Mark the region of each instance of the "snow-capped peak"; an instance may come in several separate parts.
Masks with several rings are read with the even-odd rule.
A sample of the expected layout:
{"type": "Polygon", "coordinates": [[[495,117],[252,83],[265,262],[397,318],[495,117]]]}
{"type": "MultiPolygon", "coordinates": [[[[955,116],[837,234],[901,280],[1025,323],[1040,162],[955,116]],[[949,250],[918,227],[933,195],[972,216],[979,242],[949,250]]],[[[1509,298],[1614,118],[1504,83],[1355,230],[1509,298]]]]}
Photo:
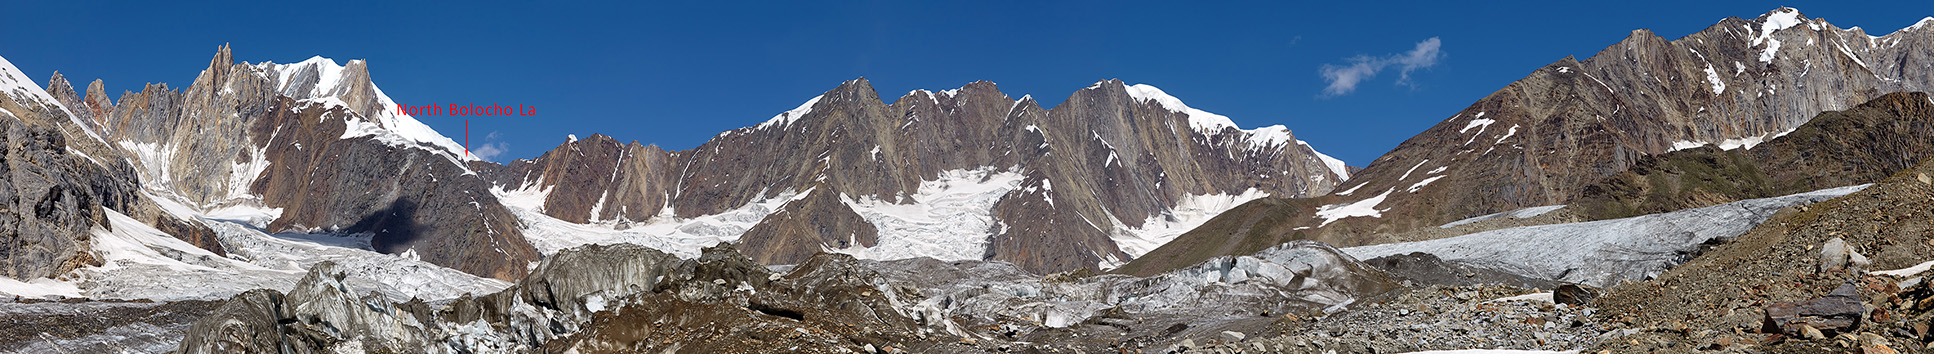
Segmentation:
{"type": "Polygon", "coordinates": [[[1910,26],[1902,30],[1915,30],[1923,28],[1930,24],[1934,24],[1934,17],[1926,17],[1921,20],[1910,26]]]}
{"type": "Polygon", "coordinates": [[[1805,19],[1801,15],[1800,11],[1796,9],[1788,7],[1784,7],[1763,15],[1764,21],[1762,24],[1762,35],[1794,26],[1805,23],[1805,19]]]}
{"type": "Polygon", "coordinates": [[[1226,117],[1189,107],[1180,100],[1151,85],[1143,84],[1130,85],[1123,83],[1125,89],[1130,96],[1138,100],[1153,100],[1171,111],[1183,113],[1188,115],[1191,128],[1206,134],[1212,134],[1220,132],[1224,128],[1237,128],[1233,121],[1226,117]]]}
{"type": "Polygon", "coordinates": [[[1180,100],[1151,85],[1143,84],[1130,85],[1123,83],[1124,90],[1133,98],[1139,101],[1154,101],[1169,110],[1187,115],[1191,129],[1207,135],[1221,134],[1226,129],[1233,129],[1246,134],[1249,145],[1255,148],[1269,148],[1283,145],[1292,140],[1290,132],[1287,128],[1280,125],[1268,126],[1250,130],[1244,130],[1239,127],[1228,117],[1189,107],[1180,100]]]}
{"type": "Polygon", "coordinates": [[[1783,7],[1768,13],[1762,16],[1762,21],[1760,30],[1757,36],[1751,41],[1751,45],[1761,45],[1771,39],[1774,32],[1795,26],[1805,22],[1800,13],[1797,9],[1783,7]]]}
{"type": "MultiPolygon", "coordinates": [[[[391,109],[398,104],[371,81],[370,87],[374,93],[377,105],[370,117],[364,117],[367,121],[350,121],[342,138],[373,136],[378,140],[394,146],[424,148],[430,151],[446,154],[451,158],[461,161],[481,161],[478,157],[472,155],[461,145],[411,116],[391,109]]],[[[303,61],[290,64],[279,64],[266,62],[254,65],[266,75],[273,70],[277,82],[275,91],[299,100],[322,102],[326,104],[342,103],[340,95],[351,91],[353,83],[348,81],[343,66],[328,58],[316,56],[303,61]],[[290,92],[291,79],[305,73],[312,73],[318,78],[315,86],[305,92],[290,92]]],[[[350,60],[352,65],[363,60],[350,60]]]]}
{"type": "Polygon", "coordinates": [[[796,121],[805,115],[811,112],[813,107],[825,95],[820,95],[810,99],[796,108],[795,109],[780,113],[767,121],[757,125],[754,129],[764,129],[768,127],[776,125],[781,127],[790,125],[792,122],[796,121]]]}
{"type": "Polygon", "coordinates": [[[1764,44],[1765,48],[1761,52],[1759,58],[1761,62],[1770,62],[1777,53],[1782,43],[1772,35],[1777,31],[1792,27],[1806,22],[1799,10],[1788,7],[1783,7],[1761,16],[1761,25],[1758,35],[1750,41],[1748,45],[1757,46],[1764,44]]]}

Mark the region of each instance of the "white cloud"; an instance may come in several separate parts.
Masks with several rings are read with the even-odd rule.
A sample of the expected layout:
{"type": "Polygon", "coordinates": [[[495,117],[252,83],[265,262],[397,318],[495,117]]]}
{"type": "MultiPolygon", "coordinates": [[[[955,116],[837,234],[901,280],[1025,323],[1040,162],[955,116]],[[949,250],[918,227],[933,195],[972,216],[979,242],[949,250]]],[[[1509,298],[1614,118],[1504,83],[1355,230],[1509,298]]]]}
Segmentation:
{"type": "Polygon", "coordinates": [[[495,157],[501,156],[509,151],[507,143],[501,142],[486,143],[472,150],[471,153],[480,159],[487,161],[494,160],[495,157]]]}
{"type": "Polygon", "coordinates": [[[1400,85],[1410,85],[1410,73],[1415,70],[1434,66],[1443,55],[1441,51],[1441,40],[1437,37],[1433,37],[1417,43],[1411,51],[1381,57],[1359,56],[1348,58],[1349,65],[1324,64],[1320,69],[1320,73],[1328,83],[1323,96],[1337,96],[1353,92],[1359,83],[1375,77],[1379,72],[1392,65],[1398,66],[1400,76],[1396,83],[1400,85]]]}

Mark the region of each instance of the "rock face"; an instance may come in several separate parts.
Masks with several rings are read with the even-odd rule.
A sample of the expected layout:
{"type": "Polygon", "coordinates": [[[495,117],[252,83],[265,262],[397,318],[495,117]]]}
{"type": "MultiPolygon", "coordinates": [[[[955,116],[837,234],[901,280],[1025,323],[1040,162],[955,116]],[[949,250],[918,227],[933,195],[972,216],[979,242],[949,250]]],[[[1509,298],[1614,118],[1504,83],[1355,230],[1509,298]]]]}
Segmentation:
{"type": "MultiPolygon", "coordinates": [[[[846,83],[758,126],[724,132],[695,149],[668,153],[599,136],[572,140],[535,160],[514,162],[486,172],[501,191],[538,191],[545,194],[540,209],[547,215],[571,222],[633,222],[657,218],[690,218],[718,214],[792,193],[812,193],[809,213],[843,220],[809,232],[797,230],[797,213],[775,213],[745,236],[746,249],[762,262],[795,263],[824,248],[873,247],[863,236],[879,226],[850,221],[856,204],[922,205],[923,188],[951,171],[991,169],[1021,175],[1023,180],[984,209],[962,217],[985,218],[988,230],[949,230],[949,237],[985,239],[981,258],[1013,262],[1032,272],[1048,273],[1121,264],[1147,248],[1123,248],[1126,241],[1159,243],[1164,240],[1143,240],[1138,232],[1176,221],[1175,208],[1193,196],[1256,193],[1288,197],[1321,195],[1346,176],[1342,163],[1331,163],[1280,126],[1241,131],[1220,116],[1187,107],[1154,87],[1108,80],[1079,91],[1052,109],[1044,109],[1031,97],[1009,98],[991,83],[979,82],[941,92],[917,90],[887,104],[863,78],[846,83]]],[[[881,230],[880,239],[905,239],[895,230],[881,230]]]]}
{"type": "Polygon", "coordinates": [[[878,230],[840,201],[836,191],[815,188],[804,197],[790,202],[745,233],[740,240],[749,257],[763,264],[797,264],[822,251],[822,247],[829,249],[844,249],[856,247],[872,247],[878,245],[878,230]]]}
{"type": "MultiPolygon", "coordinates": [[[[1789,133],[1822,112],[1847,109],[1890,93],[1934,89],[1934,74],[1916,69],[1934,65],[1934,54],[1923,43],[1934,42],[1934,27],[1912,27],[1874,38],[1858,28],[1842,29],[1819,19],[1805,19],[1797,10],[1781,8],[1755,19],[1728,18],[1702,31],[1670,41],[1642,29],[1584,61],[1568,57],[1537,70],[1400,144],[1305,209],[1265,229],[1275,230],[1271,236],[1310,239],[1344,246],[1413,241],[1442,234],[1409,232],[1464,218],[1524,208],[1568,204],[1593,185],[1657,155],[1707,144],[1728,148],[1748,147],[1789,133]]],[[[1181,237],[1166,246],[1189,248],[1192,254],[1224,246],[1181,237]]],[[[1831,174],[1831,165],[1816,169],[1786,167],[1794,173],[1831,174]]],[[[1919,127],[1882,125],[1880,129],[1910,133],[1919,127]]],[[[1698,201],[1706,205],[1743,199],[1732,197],[1698,201]]],[[[1204,225],[1241,223],[1216,219],[1204,225]]],[[[1818,189],[1798,187],[1785,193],[1818,189]]]]}
{"type": "Polygon", "coordinates": [[[99,263],[89,241],[90,229],[103,226],[105,217],[99,199],[85,183],[85,172],[99,172],[85,169],[85,161],[67,151],[64,137],[57,131],[31,126],[11,116],[0,116],[0,130],[4,130],[4,152],[0,152],[0,200],[5,210],[0,212],[0,253],[8,256],[0,260],[0,275],[21,280],[61,275],[80,266],[99,263]]]}
{"type": "Polygon", "coordinates": [[[1795,193],[1802,191],[1876,182],[1934,155],[1934,146],[1926,143],[1927,137],[1934,136],[1934,103],[1925,92],[1905,92],[1885,95],[1847,110],[1824,112],[1791,132],[1750,149],[1721,150],[1713,147],[1701,147],[1645,157],[1631,168],[1585,188],[1572,204],[1594,219],[1614,218],[1706,206],[1739,200],[1795,193]]]}
{"type": "Polygon", "coordinates": [[[259,138],[258,152],[278,167],[266,169],[249,190],[252,195],[260,195],[267,206],[285,208],[281,217],[268,224],[268,230],[311,230],[352,233],[373,233],[371,245],[376,251],[395,254],[413,251],[424,260],[477,275],[513,280],[524,274],[526,265],[539,256],[523,238],[515,218],[489,195],[486,181],[444,156],[426,150],[391,146],[374,137],[341,139],[356,117],[344,107],[302,102],[284,98],[271,108],[271,114],[255,119],[249,133],[259,138]]]}

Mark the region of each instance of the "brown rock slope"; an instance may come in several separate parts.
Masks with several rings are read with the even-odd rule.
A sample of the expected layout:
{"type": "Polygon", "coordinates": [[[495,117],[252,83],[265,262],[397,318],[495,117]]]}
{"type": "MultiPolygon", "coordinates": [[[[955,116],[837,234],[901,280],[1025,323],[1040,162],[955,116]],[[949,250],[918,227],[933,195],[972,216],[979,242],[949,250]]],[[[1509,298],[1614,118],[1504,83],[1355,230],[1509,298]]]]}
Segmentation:
{"type": "Polygon", "coordinates": [[[1768,197],[1878,181],[1927,158],[1934,158],[1934,145],[1928,142],[1934,135],[1934,103],[1926,93],[1893,93],[1844,111],[1825,112],[1788,134],[1750,149],[1722,150],[1710,147],[1681,150],[1645,158],[1632,168],[1585,188],[1571,206],[1593,219],[1609,219],[1713,205],[1740,200],[1768,197]]]}
{"type": "MultiPolygon", "coordinates": [[[[1618,352],[1643,352],[1666,349],[1686,350],[1726,339],[1739,343],[1760,344],[1751,351],[1783,353],[1842,351],[1834,340],[1808,340],[1792,334],[1774,336],[1764,328],[1765,309],[1777,303],[1802,301],[1826,295],[1848,281],[1856,285],[1858,298],[1867,309],[1857,330],[1839,330],[1860,338],[1861,332],[1876,334],[1903,352],[1920,352],[1928,339],[1915,325],[1925,326],[1931,317],[1924,289],[1919,298],[1894,283],[1901,279],[1865,274],[1866,270],[1901,269],[1934,259],[1934,178],[1934,160],[1900,172],[1863,191],[1796,210],[1787,211],[1747,233],[1653,280],[1616,287],[1593,303],[1608,320],[1633,328],[1685,326],[1683,331],[1644,331],[1634,338],[1600,345],[1618,352]],[[1839,238],[1870,260],[1872,265],[1849,270],[1821,270],[1823,247],[1833,238],[1839,238]]],[[[1855,339],[1847,344],[1866,343],[1855,339]]]]}
{"type": "MultiPolygon", "coordinates": [[[[1728,18],[1702,31],[1670,41],[1642,29],[1584,61],[1566,58],[1537,70],[1406,141],[1365,168],[1309,209],[1276,229],[1289,230],[1304,227],[1308,238],[1343,246],[1408,241],[1443,235],[1435,232],[1412,232],[1465,218],[1528,207],[1567,204],[1587,187],[1679,144],[1712,142],[1730,145],[1766,139],[1795,128],[1820,112],[1845,109],[1891,92],[1925,91],[1934,86],[1934,73],[1916,69],[1934,65],[1934,27],[1911,28],[1874,38],[1859,29],[1842,29],[1820,19],[1806,19],[1795,10],[1782,8],[1755,19],[1728,18]],[[1315,213],[1356,203],[1377,210],[1378,217],[1333,215],[1325,219],[1315,213]]],[[[1217,248],[1222,246],[1176,241],[1175,247],[1217,248]]]]}

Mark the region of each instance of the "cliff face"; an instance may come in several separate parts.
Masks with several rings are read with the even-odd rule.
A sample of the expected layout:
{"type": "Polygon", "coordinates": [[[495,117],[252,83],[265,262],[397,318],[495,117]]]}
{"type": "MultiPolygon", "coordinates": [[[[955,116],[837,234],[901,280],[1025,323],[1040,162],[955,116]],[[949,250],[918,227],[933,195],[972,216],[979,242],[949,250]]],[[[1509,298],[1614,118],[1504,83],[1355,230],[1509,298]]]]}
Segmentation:
{"type": "MultiPolygon", "coordinates": [[[[1711,144],[1724,149],[1752,148],[1791,132],[1823,112],[1847,109],[1889,93],[1934,89],[1934,74],[1922,69],[1934,65],[1934,26],[1919,25],[1875,38],[1858,28],[1842,29],[1820,19],[1808,19],[1793,9],[1781,8],[1754,19],[1729,18],[1682,39],[1667,40],[1642,29],[1585,60],[1565,58],[1537,70],[1400,144],[1337,187],[1337,192],[1306,202],[1287,203],[1294,214],[1263,225],[1248,225],[1247,217],[1225,215],[1204,225],[1267,231],[1254,237],[1184,236],[1154,252],[1168,255],[1207,254],[1257,239],[1310,239],[1346,246],[1409,241],[1442,233],[1412,232],[1470,217],[1524,208],[1572,203],[1591,186],[1668,152],[1711,144]]],[[[1738,200],[1739,196],[1713,196],[1686,205],[1738,200]]],[[[1831,166],[1782,166],[1795,172],[1831,166]]],[[[1189,263],[1201,257],[1185,257],[1172,262],[1189,263]]]]}
{"type": "MultiPolygon", "coordinates": [[[[857,205],[931,206],[922,188],[954,171],[987,171],[1017,175],[1020,180],[970,214],[988,220],[987,230],[948,230],[963,238],[983,239],[983,258],[1011,261],[1029,270],[1045,273],[1123,263],[1146,248],[1124,250],[1117,240],[1130,238],[1150,222],[1175,221],[1174,209],[1192,196],[1261,194],[1296,197],[1324,194],[1347,175],[1280,126],[1241,131],[1223,117],[1188,107],[1154,87],[1108,80],[1079,91],[1052,109],[1044,109],[1031,97],[1011,99],[990,82],[974,82],[959,89],[936,92],[917,90],[886,104],[864,78],[845,83],[760,125],[724,132],[695,149],[673,152],[617,142],[601,135],[571,140],[535,160],[519,160],[487,173],[500,191],[532,190],[545,192],[541,209],[547,215],[571,222],[636,222],[658,218],[684,219],[718,214],[794,193],[811,193],[812,206],[770,215],[744,236],[746,252],[764,263],[795,264],[820,249],[867,248],[873,244],[845,242],[847,236],[873,234],[878,225],[824,220],[812,232],[784,231],[776,224],[797,224],[802,213],[848,220],[857,205]]],[[[893,230],[878,230],[880,239],[902,237],[893,230]]]]}

